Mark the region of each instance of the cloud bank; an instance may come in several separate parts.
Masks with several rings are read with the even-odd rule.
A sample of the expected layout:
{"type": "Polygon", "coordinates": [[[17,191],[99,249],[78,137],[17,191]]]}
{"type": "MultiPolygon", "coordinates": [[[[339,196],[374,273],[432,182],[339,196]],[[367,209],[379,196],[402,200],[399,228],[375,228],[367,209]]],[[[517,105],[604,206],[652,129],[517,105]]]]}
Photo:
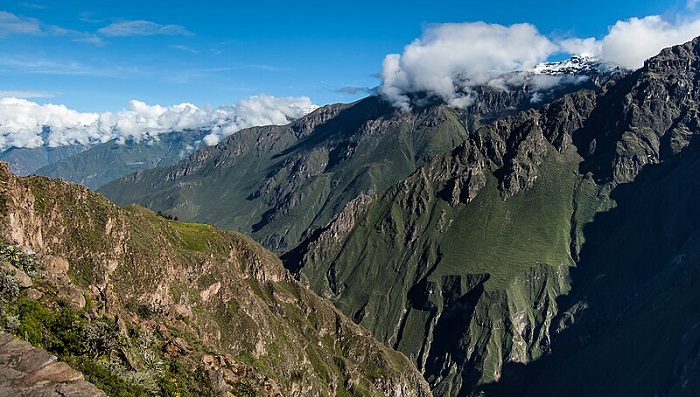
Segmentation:
{"type": "Polygon", "coordinates": [[[173,131],[196,130],[202,129],[211,131],[203,140],[205,144],[212,145],[241,129],[258,125],[285,124],[312,111],[317,108],[308,97],[295,97],[279,98],[260,94],[232,105],[215,108],[207,107],[200,108],[192,104],[184,103],[172,106],[149,105],[135,100],[129,101],[129,108],[115,113],[81,113],[62,105],[48,104],[43,105],[24,99],[10,97],[0,98],[0,151],[12,146],[32,148],[44,146],[87,145],[106,142],[115,139],[121,144],[130,140],[137,141],[158,139],[158,135],[173,131]]]}
{"type": "Polygon", "coordinates": [[[384,60],[381,74],[383,81],[380,92],[398,107],[404,110],[410,109],[410,100],[407,94],[415,92],[428,92],[441,98],[453,106],[462,107],[469,104],[471,96],[470,86],[485,84],[489,81],[508,72],[533,67],[545,60],[557,50],[557,46],[543,35],[531,24],[517,24],[508,27],[479,22],[473,23],[435,25],[427,29],[421,38],[415,40],[404,48],[403,54],[390,54],[384,60]]]}
{"type": "MultiPolygon", "coordinates": [[[[557,54],[582,55],[630,69],[640,68],[646,59],[656,54],[663,48],[689,41],[700,34],[700,18],[681,20],[670,22],[658,16],[650,16],[643,18],[634,18],[614,23],[603,38],[572,38],[553,40],[540,33],[535,26],[527,23],[505,26],[481,22],[432,25],[424,31],[423,35],[406,46],[401,54],[388,54],[382,64],[380,94],[400,109],[408,112],[418,96],[438,97],[454,107],[465,107],[472,103],[476,95],[472,88],[478,85],[489,85],[503,89],[523,83],[523,79],[510,76],[513,72],[532,71],[536,65],[557,54]]],[[[548,81],[543,83],[556,85],[558,81],[548,81]]]]}

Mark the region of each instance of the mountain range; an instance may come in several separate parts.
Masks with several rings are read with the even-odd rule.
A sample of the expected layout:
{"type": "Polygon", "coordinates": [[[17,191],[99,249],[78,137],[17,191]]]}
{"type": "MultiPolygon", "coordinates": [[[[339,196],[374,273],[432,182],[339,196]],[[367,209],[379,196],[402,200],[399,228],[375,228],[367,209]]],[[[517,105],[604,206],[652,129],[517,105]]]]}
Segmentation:
{"type": "MultiPolygon", "coordinates": [[[[475,89],[476,100],[465,109],[454,109],[437,100],[425,96],[415,99],[424,104],[410,113],[400,112],[375,95],[352,104],[328,105],[285,126],[258,127],[239,132],[216,146],[200,150],[184,161],[169,166],[136,173],[103,186],[100,191],[118,203],[135,203],[172,214],[182,219],[201,221],[244,232],[275,252],[282,254],[296,247],[300,242],[325,226],[350,202],[359,196],[379,194],[408,175],[425,162],[463,142],[475,129],[498,119],[541,104],[533,101],[532,73],[518,79],[527,82],[510,89],[484,86],[475,89]]],[[[567,76],[573,79],[539,94],[540,98],[553,99],[585,86],[592,88],[620,72],[616,69],[605,70],[594,66],[568,70],[567,76]]]]}
{"type": "MultiPolygon", "coordinates": [[[[172,334],[189,335],[188,346],[197,345],[195,357],[206,369],[213,351],[227,353],[234,364],[248,365],[255,376],[240,379],[241,385],[262,391],[268,378],[285,395],[339,395],[542,396],[697,395],[700,390],[699,272],[700,222],[698,143],[694,139],[700,131],[700,38],[665,50],[632,73],[582,58],[541,66],[512,88],[486,86],[474,88],[475,102],[457,110],[423,92],[415,94],[411,112],[399,111],[377,95],[349,104],[328,105],[287,125],[248,128],[167,166],[141,170],[103,185],[99,191],[119,205],[139,204],[162,213],[161,218],[138,206],[115,207],[99,195],[74,185],[38,177],[19,179],[3,170],[4,236],[8,243],[31,248],[51,262],[54,255],[70,264],[62,282],[40,290],[45,297],[58,288],[76,287],[101,307],[89,320],[128,315],[139,339],[153,317],[172,334]],[[533,86],[536,76],[581,76],[544,90],[533,86]],[[244,236],[207,225],[173,221],[172,216],[244,232],[282,258],[282,262],[244,236]],[[84,225],[66,237],[64,224],[84,225]]],[[[165,359],[193,364],[180,354],[165,359]]],[[[42,301],[48,308],[60,309],[60,303],[42,301]]],[[[159,335],[163,346],[175,341],[159,335]]],[[[100,159],[85,157],[84,166],[100,159]]]]}
{"type": "Polygon", "coordinates": [[[197,219],[244,231],[283,256],[286,266],[318,293],[329,298],[354,321],[368,328],[378,339],[411,357],[438,396],[499,395],[528,390],[537,395],[619,395],[635,384],[639,393],[684,390],[682,385],[696,380],[687,368],[697,316],[681,316],[663,340],[657,340],[653,327],[663,327],[671,317],[653,318],[652,311],[676,313],[697,303],[693,295],[675,286],[695,269],[694,255],[695,206],[683,187],[693,190],[693,136],[698,132],[696,74],[699,50],[697,41],[663,51],[639,70],[566,95],[540,108],[533,108],[523,91],[482,91],[477,106],[459,111],[439,103],[427,104],[406,114],[382,105],[380,98],[370,98],[352,105],[327,107],[286,127],[247,130],[172,166],[140,172],[106,185],[101,191],[119,203],[135,202],[188,219],[197,219]],[[664,353],[641,353],[631,348],[637,344],[664,353]],[[589,361],[608,352],[603,365],[591,366],[589,361]],[[624,337],[628,351],[614,350],[624,337]],[[666,191],[674,189],[679,193],[671,203],[666,191]],[[577,387],[569,387],[575,373],[577,387]]]}

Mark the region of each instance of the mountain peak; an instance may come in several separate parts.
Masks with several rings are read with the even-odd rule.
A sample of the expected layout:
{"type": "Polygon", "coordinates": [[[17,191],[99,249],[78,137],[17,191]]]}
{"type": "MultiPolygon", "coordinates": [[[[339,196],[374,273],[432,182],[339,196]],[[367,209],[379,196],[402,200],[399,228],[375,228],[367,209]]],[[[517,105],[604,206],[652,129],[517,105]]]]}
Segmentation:
{"type": "Polygon", "coordinates": [[[588,75],[592,74],[607,75],[615,75],[623,73],[626,69],[618,65],[600,60],[599,58],[587,55],[575,55],[567,59],[561,61],[545,62],[539,64],[532,70],[536,74],[555,76],[576,75],[588,75]]]}

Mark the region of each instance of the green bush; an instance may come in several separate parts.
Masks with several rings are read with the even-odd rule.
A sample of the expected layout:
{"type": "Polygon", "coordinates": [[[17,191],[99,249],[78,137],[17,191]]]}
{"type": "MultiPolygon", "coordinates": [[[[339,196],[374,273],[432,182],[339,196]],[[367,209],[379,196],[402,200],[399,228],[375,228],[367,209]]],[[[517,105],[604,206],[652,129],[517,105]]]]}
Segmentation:
{"type": "Polygon", "coordinates": [[[40,262],[35,258],[34,254],[25,252],[19,247],[14,245],[10,245],[0,240],[0,261],[6,261],[25,272],[29,277],[34,278],[38,275],[41,268],[40,262]]]}
{"type": "Polygon", "coordinates": [[[44,335],[47,329],[47,325],[52,323],[54,319],[53,313],[41,306],[37,301],[25,300],[20,302],[17,312],[20,320],[20,324],[17,330],[17,336],[34,345],[41,346],[45,345],[44,335]]]}
{"type": "Polygon", "coordinates": [[[19,281],[10,270],[4,268],[0,268],[0,303],[7,302],[11,302],[18,298],[20,292],[20,288],[19,281]]]}
{"type": "Polygon", "coordinates": [[[96,360],[85,357],[72,357],[67,360],[69,364],[78,369],[83,373],[86,379],[105,392],[108,396],[115,397],[128,397],[143,396],[148,394],[146,390],[138,385],[129,383],[119,375],[102,365],[96,360]]]}

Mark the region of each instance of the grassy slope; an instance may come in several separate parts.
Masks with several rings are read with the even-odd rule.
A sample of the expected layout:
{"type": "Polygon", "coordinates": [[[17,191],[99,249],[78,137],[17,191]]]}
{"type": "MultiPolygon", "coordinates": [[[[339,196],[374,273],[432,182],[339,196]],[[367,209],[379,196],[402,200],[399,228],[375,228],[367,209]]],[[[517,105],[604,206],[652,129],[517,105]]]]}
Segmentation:
{"type": "MultiPolygon", "coordinates": [[[[406,184],[393,189],[370,207],[366,216],[346,241],[340,255],[332,262],[337,286],[336,304],[379,337],[395,346],[418,362],[431,378],[439,348],[429,346],[441,326],[435,327],[436,313],[454,310],[454,302],[479,286],[490,297],[469,303],[477,306],[470,319],[453,329],[451,338],[461,339],[467,346],[493,352],[475,360],[465,372],[476,372],[476,379],[460,379],[453,369],[450,376],[435,379],[438,393],[457,393],[462,384],[468,390],[468,383],[488,381],[498,376],[502,362],[511,352],[522,359],[539,356],[541,352],[510,345],[515,325],[509,323],[516,312],[527,312],[527,321],[534,327],[545,320],[533,305],[539,300],[529,286],[521,287],[528,277],[543,279],[544,299],[551,301],[567,289],[561,275],[573,263],[570,253],[573,193],[579,187],[581,178],[576,172],[580,158],[573,152],[559,153],[551,146],[533,188],[504,201],[495,178],[489,174],[486,185],[471,203],[455,207],[436,197],[442,186],[435,186],[417,172],[406,184]],[[413,296],[422,288],[434,291],[425,293],[426,304],[413,296]],[[459,286],[453,297],[444,289],[455,280],[459,286]],[[482,340],[473,340],[467,335],[481,335],[482,340]],[[489,324],[502,332],[488,330],[489,324]]],[[[328,280],[311,263],[303,270],[314,288],[322,291],[328,280]]]]}

